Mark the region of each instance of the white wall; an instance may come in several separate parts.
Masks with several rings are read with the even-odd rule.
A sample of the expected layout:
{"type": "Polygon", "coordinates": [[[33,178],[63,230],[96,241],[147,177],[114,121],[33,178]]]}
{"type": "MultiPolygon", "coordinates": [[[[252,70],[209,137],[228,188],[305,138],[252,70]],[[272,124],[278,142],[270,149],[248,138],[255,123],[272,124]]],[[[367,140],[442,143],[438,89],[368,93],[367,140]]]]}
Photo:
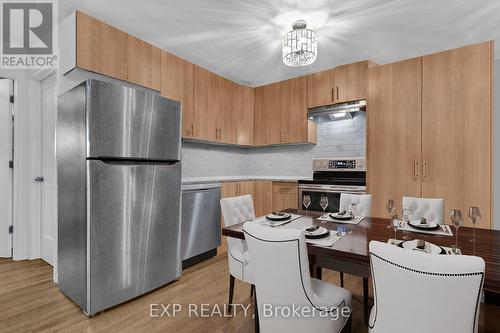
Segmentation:
{"type": "Polygon", "coordinates": [[[258,148],[239,148],[223,146],[217,146],[187,142],[183,143],[183,177],[233,176],[250,175],[275,176],[296,176],[303,177],[312,175],[312,158],[365,156],[366,152],[366,119],[364,113],[360,113],[352,120],[341,121],[318,124],[317,145],[285,146],[258,148]]]}
{"type": "Polygon", "coordinates": [[[500,59],[497,59],[494,64],[495,69],[494,82],[494,101],[493,114],[494,120],[493,133],[494,137],[493,144],[494,166],[493,170],[494,186],[493,216],[493,228],[499,230],[500,230],[500,173],[496,171],[500,169],[500,59]]]}

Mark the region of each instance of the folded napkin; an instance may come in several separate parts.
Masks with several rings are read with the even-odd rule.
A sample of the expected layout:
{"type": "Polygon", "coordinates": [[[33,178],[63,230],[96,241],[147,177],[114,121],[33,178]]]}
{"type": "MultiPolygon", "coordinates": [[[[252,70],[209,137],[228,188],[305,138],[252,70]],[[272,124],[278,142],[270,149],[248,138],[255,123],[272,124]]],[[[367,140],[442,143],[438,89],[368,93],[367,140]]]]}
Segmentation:
{"type": "Polygon", "coordinates": [[[341,232],[339,235],[335,230],[331,230],[329,236],[323,238],[317,239],[307,239],[306,237],[306,242],[312,244],[319,246],[327,247],[331,247],[332,246],[346,234],[346,232],[341,232]]]}
{"type": "Polygon", "coordinates": [[[319,220],[337,223],[352,224],[358,224],[366,217],[364,216],[355,216],[354,219],[348,220],[341,220],[331,217],[329,213],[325,214],[318,218],[319,220]]]}
{"type": "Polygon", "coordinates": [[[267,226],[276,227],[286,224],[290,223],[290,222],[295,220],[301,217],[301,215],[294,214],[290,214],[291,216],[289,219],[277,221],[273,221],[266,218],[266,216],[262,216],[255,219],[254,221],[267,226]]]}

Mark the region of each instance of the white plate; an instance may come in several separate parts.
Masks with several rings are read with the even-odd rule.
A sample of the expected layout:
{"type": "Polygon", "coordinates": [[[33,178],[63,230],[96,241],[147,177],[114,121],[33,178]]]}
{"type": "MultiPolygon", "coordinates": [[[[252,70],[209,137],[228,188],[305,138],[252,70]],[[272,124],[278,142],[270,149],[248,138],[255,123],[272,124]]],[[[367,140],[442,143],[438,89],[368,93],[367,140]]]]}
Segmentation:
{"type": "Polygon", "coordinates": [[[422,224],[420,223],[420,219],[416,220],[411,220],[413,221],[409,222],[409,225],[416,228],[429,229],[436,229],[438,226],[439,225],[434,222],[427,222],[426,224],[422,224]]]}
{"type": "Polygon", "coordinates": [[[343,214],[345,215],[339,215],[339,213],[331,213],[329,214],[331,218],[341,220],[351,220],[354,218],[348,213],[343,214]]]}
{"type": "MultiPolygon", "coordinates": [[[[439,246],[432,243],[426,242],[425,251],[426,253],[437,254],[441,254],[444,250],[439,246]]],[[[417,250],[417,246],[418,240],[410,240],[412,241],[407,241],[400,243],[400,247],[410,250],[425,252],[421,250],[417,250]]]]}
{"type": "Polygon", "coordinates": [[[291,218],[291,214],[285,213],[284,215],[270,214],[269,213],[266,217],[270,220],[275,221],[281,221],[286,220],[290,218],[291,218]]]}
{"type": "Polygon", "coordinates": [[[306,238],[307,237],[314,238],[318,237],[319,238],[323,235],[329,234],[329,230],[321,226],[319,228],[312,232],[307,232],[309,231],[304,230],[306,238]]]}

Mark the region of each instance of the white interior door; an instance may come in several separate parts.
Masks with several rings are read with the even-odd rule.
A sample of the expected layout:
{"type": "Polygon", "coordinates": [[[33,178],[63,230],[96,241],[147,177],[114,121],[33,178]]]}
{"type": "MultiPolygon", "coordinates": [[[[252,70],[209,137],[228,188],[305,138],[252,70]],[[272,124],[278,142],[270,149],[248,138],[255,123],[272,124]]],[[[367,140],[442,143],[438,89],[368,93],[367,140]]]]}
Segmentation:
{"type": "Polygon", "coordinates": [[[41,216],[41,226],[40,230],[41,234],[41,258],[52,266],[56,263],[57,247],[57,192],[56,147],[56,122],[57,102],[56,75],[52,75],[41,82],[42,118],[42,175],[41,216]]]}
{"type": "Polygon", "coordinates": [[[13,121],[12,114],[13,106],[10,102],[10,95],[13,94],[13,81],[8,79],[0,79],[0,257],[12,257],[12,235],[9,230],[12,225],[12,168],[10,168],[9,163],[13,158],[13,121]]]}

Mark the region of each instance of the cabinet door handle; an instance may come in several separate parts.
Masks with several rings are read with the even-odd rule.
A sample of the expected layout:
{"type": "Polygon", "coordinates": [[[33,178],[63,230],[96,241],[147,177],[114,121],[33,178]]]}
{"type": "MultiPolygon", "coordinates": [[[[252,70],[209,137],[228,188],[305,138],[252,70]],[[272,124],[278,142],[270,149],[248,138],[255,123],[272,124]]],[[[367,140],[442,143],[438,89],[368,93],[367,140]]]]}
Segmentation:
{"type": "Polygon", "coordinates": [[[419,164],[418,160],[415,159],[413,165],[414,171],[413,169],[414,173],[414,179],[417,180],[419,179],[419,164]]]}
{"type": "Polygon", "coordinates": [[[331,101],[333,102],[335,100],[334,89],[332,86],[331,91],[331,101]]]}
{"type": "Polygon", "coordinates": [[[336,86],[336,100],[340,99],[339,98],[339,86],[336,86]]]}
{"type": "Polygon", "coordinates": [[[426,181],[427,181],[427,162],[425,159],[423,162],[423,180],[426,181]]]}
{"type": "Polygon", "coordinates": [[[194,136],[194,124],[191,124],[191,135],[194,136]]]}

